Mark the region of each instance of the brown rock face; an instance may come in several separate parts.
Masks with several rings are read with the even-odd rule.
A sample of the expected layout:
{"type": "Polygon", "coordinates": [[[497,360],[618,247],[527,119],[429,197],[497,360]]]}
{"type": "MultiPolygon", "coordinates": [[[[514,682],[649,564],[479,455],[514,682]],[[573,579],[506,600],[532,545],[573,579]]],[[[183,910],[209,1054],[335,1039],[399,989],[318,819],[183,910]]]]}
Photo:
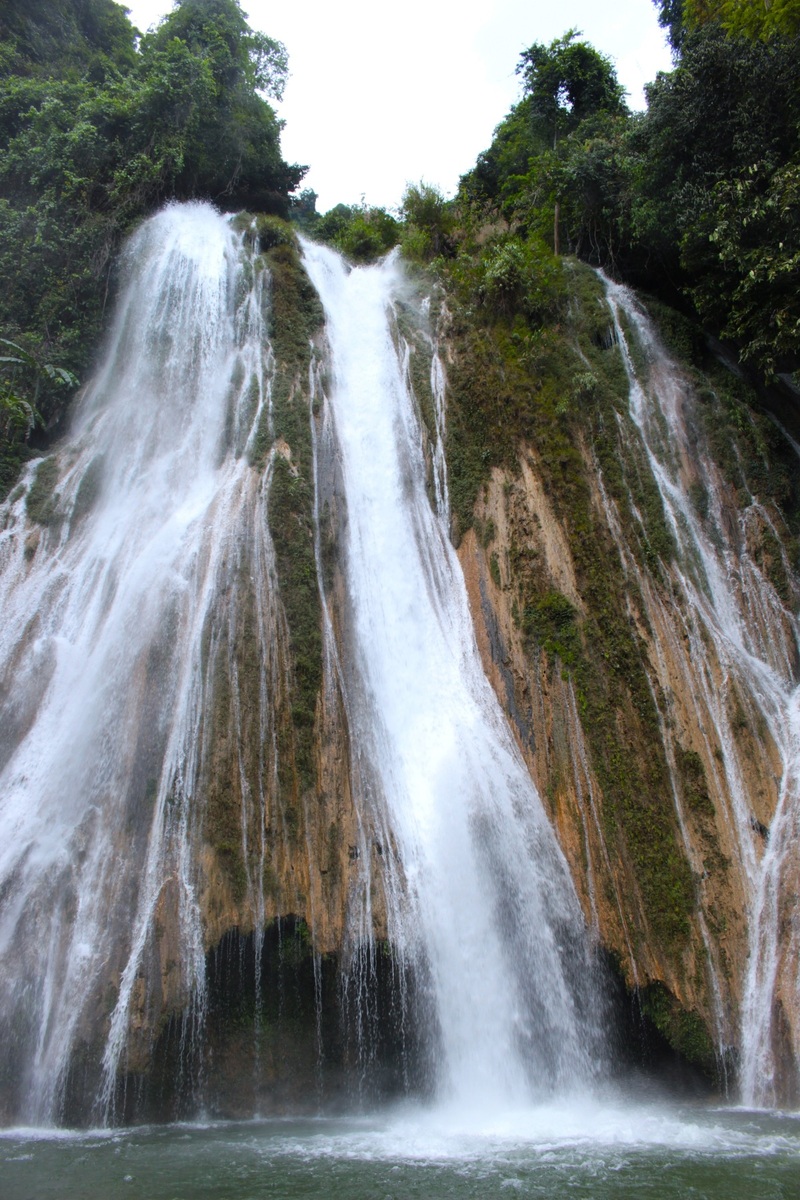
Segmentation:
{"type": "MultiPolygon", "coordinates": [[[[563,423],[569,447],[543,421],[540,437],[520,442],[505,466],[483,474],[471,527],[458,548],[484,666],[558,831],[588,921],[661,1032],[687,1057],[736,1079],[744,1096],[757,1103],[789,1102],[797,1094],[800,1010],[797,988],[797,760],[794,745],[798,582],[790,566],[791,537],[782,505],[731,483],[736,442],[702,407],[713,402],[667,355],[640,310],[631,301],[607,346],[630,346],[624,392],[592,348],[594,409],[563,423]],[[601,411],[599,368],[609,372],[607,410],[601,411]]],[[[480,393],[472,377],[472,348],[456,337],[452,371],[464,395],[455,397],[455,418],[480,393]]],[[[546,404],[546,384],[531,378],[529,405],[546,404]]],[[[582,355],[581,328],[573,332],[582,355]]]]}

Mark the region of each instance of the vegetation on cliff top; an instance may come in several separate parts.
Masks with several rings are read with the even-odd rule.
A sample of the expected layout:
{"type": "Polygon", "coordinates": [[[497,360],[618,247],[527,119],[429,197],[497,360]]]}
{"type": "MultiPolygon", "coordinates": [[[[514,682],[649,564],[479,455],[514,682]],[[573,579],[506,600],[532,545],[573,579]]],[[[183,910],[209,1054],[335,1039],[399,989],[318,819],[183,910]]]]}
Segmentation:
{"type": "MultiPolygon", "coordinates": [[[[264,96],[280,97],[288,65],[283,45],[250,29],[236,0],[182,0],[154,31],[139,39],[123,8],[109,0],[5,0],[0,13],[0,271],[5,282],[0,301],[0,333],[23,345],[29,353],[84,375],[103,325],[117,247],[135,222],[168,199],[207,198],[228,211],[246,207],[284,214],[305,169],[285,163],[280,153],[280,122],[264,96]]],[[[26,445],[28,430],[18,424],[3,428],[0,438],[0,494],[10,486],[26,445]]],[[[46,380],[35,400],[44,425],[52,425],[63,412],[64,397],[46,380]]]]}
{"type": "MultiPolygon", "coordinates": [[[[796,370],[800,362],[800,301],[794,281],[800,264],[800,92],[796,67],[799,44],[795,6],[773,4],[766,14],[760,2],[660,4],[676,50],[676,68],[648,85],[646,113],[632,115],[626,107],[611,63],[571,31],[547,46],[535,42],[519,59],[524,96],[497,128],[491,145],[464,177],[450,213],[460,229],[494,231],[495,239],[516,238],[518,256],[547,249],[572,253],[683,309],[725,341],[762,380],[796,370]]],[[[434,227],[429,213],[406,213],[417,239],[404,230],[404,245],[421,258],[453,255],[460,241],[426,246],[418,233],[434,227]]]]}

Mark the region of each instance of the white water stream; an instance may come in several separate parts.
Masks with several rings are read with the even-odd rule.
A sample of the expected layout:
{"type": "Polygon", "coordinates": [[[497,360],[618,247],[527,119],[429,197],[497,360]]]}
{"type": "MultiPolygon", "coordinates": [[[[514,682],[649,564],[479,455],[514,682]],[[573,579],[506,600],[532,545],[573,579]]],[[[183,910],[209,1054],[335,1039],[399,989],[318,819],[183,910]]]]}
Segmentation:
{"type": "MultiPolygon", "coordinates": [[[[739,1014],[740,1090],[745,1104],[771,1106],[800,1085],[800,923],[797,918],[797,849],[800,839],[800,690],[797,683],[800,624],[797,614],[783,601],[752,551],[762,527],[773,529],[773,517],[755,498],[737,513],[731,501],[731,489],[689,428],[695,399],[685,373],[669,358],[641,306],[625,287],[604,281],[630,383],[630,412],[642,438],[678,550],[677,562],[670,568],[678,603],[665,601],[639,571],[639,583],[657,637],[675,638],[676,646],[660,648],[659,676],[666,695],[672,686],[665,650],[683,673],[682,690],[694,703],[693,723],[704,737],[706,769],[726,801],[733,861],[745,898],[749,954],[739,1014]],[[767,752],[759,764],[765,788],[774,788],[775,809],[768,832],[755,817],[752,805],[752,765],[736,732],[733,699],[749,705],[749,722],[777,752],[778,779],[767,752]],[[624,320],[634,332],[647,369],[637,369],[626,339],[624,320]],[[699,481],[709,502],[707,514],[702,518],[692,502],[690,485],[699,481]]],[[[712,998],[717,997],[720,1050],[731,1035],[720,998],[724,990],[718,949],[709,936],[702,908],[700,922],[708,953],[712,998]]],[[[637,571],[631,551],[621,545],[621,553],[631,573],[637,571]]],[[[703,862],[692,862],[700,874],[703,862]]]]}
{"type": "Polygon", "coordinates": [[[330,249],[304,244],[306,267],[324,304],[333,378],[327,399],[343,479],[346,514],[344,550],[349,612],[344,673],[357,765],[356,776],[366,781],[362,800],[376,810],[375,824],[388,824],[400,863],[386,870],[391,941],[406,960],[425,962],[430,978],[433,1020],[440,1030],[439,1089],[443,1098],[487,1108],[587,1086],[602,1060],[600,999],[594,990],[587,934],[565,861],[496,698],[484,674],[475,641],[462,573],[447,533],[447,512],[435,513],[427,494],[422,430],[403,368],[403,348],[393,330],[393,302],[404,287],[395,261],[352,270],[330,249]]]}
{"type": "Polygon", "coordinates": [[[0,730],[0,1018],[6,1071],[14,1083],[17,1118],[40,1123],[59,1119],[72,1054],[105,1038],[104,1074],[97,1115],[110,1115],[133,1009],[156,979],[171,979],[172,1001],[203,1008],[205,958],[192,835],[202,807],[196,803],[210,691],[208,664],[234,615],[243,550],[262,609],[258,650],[265,676],[269,670],[271,566],[262,481],[242,453],[267,399],[267,354],[259,291],[240,238],[208,205],[170,207],[141,228],[126,251],[127,280],[101,371],[82,399],[73,432],[57,451],[56,514],[45,529],[26,520],[25,498],[12,496],[0,514],[0,730]],[[164,904],[178,912],[179,937],[171,964],[153,964],[153,932],[164,904]]]}

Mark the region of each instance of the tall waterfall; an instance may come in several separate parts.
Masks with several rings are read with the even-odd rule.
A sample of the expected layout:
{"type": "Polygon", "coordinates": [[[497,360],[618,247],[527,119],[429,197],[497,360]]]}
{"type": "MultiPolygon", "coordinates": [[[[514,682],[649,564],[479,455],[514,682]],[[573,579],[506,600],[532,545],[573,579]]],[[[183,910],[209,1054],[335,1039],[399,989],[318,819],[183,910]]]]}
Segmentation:
{"type": "Polygon", "coordinates": [[[333,378],[326,401],[343,484],[347,602],[340,655],[356,765],[372,827],[386,829],[385,874],[390,939],[397,952],[429,979],[429,1021],[439,1028],[439,1094],[465,1104],[507,1104],[587,1085],[601,1059],[601,1004],[594,989],[584,922],[564,859],[479,659],[461,570],[448,536],[444,488],[439,482],[440,510],[435,512],[427,493],[422,430],[403,368],[402,346],[393,331],[393,302],[403,286],[396,261],[350,270],[332,250],[305,244],[305,264],[324,304],[333,378]]]}
{"type": "Polygon", "coordinates": [[[144,989],[155,982],[168,1006],[191,1006],[202,1017],[205,953],[193,835],[201,815],[200,772],[208,730],[215,646],[224,642],[240,598],[244,565],[260,606],[257,650],[265,682],[270,668],[271,552],[263,510],[263,483],[244,453],[268,398],[268,359],[259,288],[240,238],[208,205],[170,207],[140,228],[126,254],[127,279],[103,365],[81,401],[73,433],[48,461],[31,464],[25,482],[4,508],[0,538],[0,1038],[15,1118],[35,1122],[58,1120],[71,1070],[78,1086],[97,1089],[96,1117],[111,1115],[116,1075],[131,1051],[129,1030],[146,1021],[144,989]],[[102,1074],[81,1076],[80,1047],[95,1046],[105,1043],[102,1074]],[[167,910],[177,917],[176,945],[159,947],[154,935],[167,910]],[[26,508],[47,480],[46,513],[39,527],[26,519],[26,508]]]}
{"type": "MultiPolygon", "coordinates": [[[[738,1038],[721,1003],[723,967],[717,946],[709,936],[702,903],[699,917],[708,953],[712,998],[717,998],[718,1041],[735,1040],[741,1047],[740,1090],[746,1104],[773,1105],[800,1086],[800,1028],[796,1027],[800,997],[800,932],[796,912],[798,885],[797,847],[800,836],[800,689],[797,681],[800,622],[753,553],[764,530],[776,537],[772,516],[754,495],[737,511],[724,478],[693,430],[695,396],[685,372],[667,355],[642,307],[625,287],[604,281],[630,383],[630,413],[641,436],[679,553],[671,571],[674,592],[665,598],[638,569],[627,547],[619,545],[628,569],[636,574],[661,651],[657,666],[664,695],[669,695],[676,681],[666,660],[678,642],[671,659],[683,674],[679,687],[693,703],[692,721],[704,739],[706,767],[728,806],[724,815],[731,849],[731,869],[736,871],[743,895],[749,942],[749,959],[745,981],[727,981],[741,990],[738,1038]],[[754,769],[771,784],[775,777],[777,803],[769,831],[753,815],[746,777],[754,769]],[[733,727],[745,720],[759,730],[760,760],[750,764],[733,727]],[[645,365],[635,364],[627,336],[636,340],[645,365]],[[794,1062],[795,1081],[779,1078],[787,1060],[794,1062]],[[692,497],[699,490],[707,501],[701,513],[692,497]]],[[[699,860],[694,865],[702,892],[703,868],[699,860]]],[[[781,546],[785,569],[791,569],[781,546]]]]}
{"type": "MultiPolygon", "coordinates": [[[[266,332],[268,276],[230,222],[202,204],[170,207],[141,227],[125,254],[126,279],[100,371],[80,400],[72,432],[47,459],[34,461],[1,512],[0,551],[0,1034],[4,1057],[3,1118],[48,1124],[92,1099],[94,1120],[120,1118],[120,1083],[147,1072],[155,1037],[170,1014],[179,1014],[183,1039],[176,1069],[191,1074],[206,1021],[207,955],[225,930],[254,931],[258,958],[266,924],[265,879],[274,878],[273,809],[281,802],[275,708],[286,679],[286,628],[267,520],[273,461],[262,453],[271,436],[274,363],[266,332]],[[223,744],[227,833],[219,853],[236,855],[238,900],[220,884],[206,821],[223,744]]],[[[584,921],[563,856],[478,658],[461,571],[447,536],[441,373],[433,382],[439,398],[431,500],[427,496],[423,438],[391,314],[400,279],[395,263],[350,272],[332,251],[306,246],[306,264],[325,304],[333,383],[317,424],[332,429],[343,481],[345,601],[335,621],[330,597],[324,610],[329,664],[337,662],[349,731],[353,801],[365,823],[381,832],[382,888],[393,955],[415,976],[420,1010],[437,1048],[438,1093],[470,1103],[512,1103],[589,1084],[601,1060],[603,1018],[584,921]]],[[[374,938],[367,883],[351,897],[346,935],[357,949],[374,938]]],[[[306,913],[314,934],[314,897],[295,890],[285,913],[306,913]]],[[[320,878],[306,824],[304,854],[320,878]]],[[[292,473],[291,446],[275,443],[292,473]]]]}

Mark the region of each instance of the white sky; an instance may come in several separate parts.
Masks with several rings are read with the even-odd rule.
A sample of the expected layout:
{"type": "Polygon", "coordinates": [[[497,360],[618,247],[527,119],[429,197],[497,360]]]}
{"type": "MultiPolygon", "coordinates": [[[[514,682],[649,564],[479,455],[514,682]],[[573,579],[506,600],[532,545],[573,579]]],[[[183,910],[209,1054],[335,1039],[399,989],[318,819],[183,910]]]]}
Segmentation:
{"type": "MultiPolygon", "coordinates": [[[[398,206],[406,183],[424,180],[451,194],[480,151],[489,146],[493,130],[520,95],[515,68],[520,53],[535,41],[547,43],[575,26],[595,47],[611,57],[633,108],[644,108],[642,86],[672,64],[652,0],[401,0],[392,6],[371,0],[280,0],[275,5],[259,0],[240,0],[252,26],[285,43],[289,53],[290,75],[283,102],[275,107],[286,123],[281,142],[285,159],[310,165],[303,186],[319,192],[318,211],[323,212],[338,202],[398,206]]],[[[134,24],[143,32],[173,7],[169,0],[125,0],[134,24]]]]}

